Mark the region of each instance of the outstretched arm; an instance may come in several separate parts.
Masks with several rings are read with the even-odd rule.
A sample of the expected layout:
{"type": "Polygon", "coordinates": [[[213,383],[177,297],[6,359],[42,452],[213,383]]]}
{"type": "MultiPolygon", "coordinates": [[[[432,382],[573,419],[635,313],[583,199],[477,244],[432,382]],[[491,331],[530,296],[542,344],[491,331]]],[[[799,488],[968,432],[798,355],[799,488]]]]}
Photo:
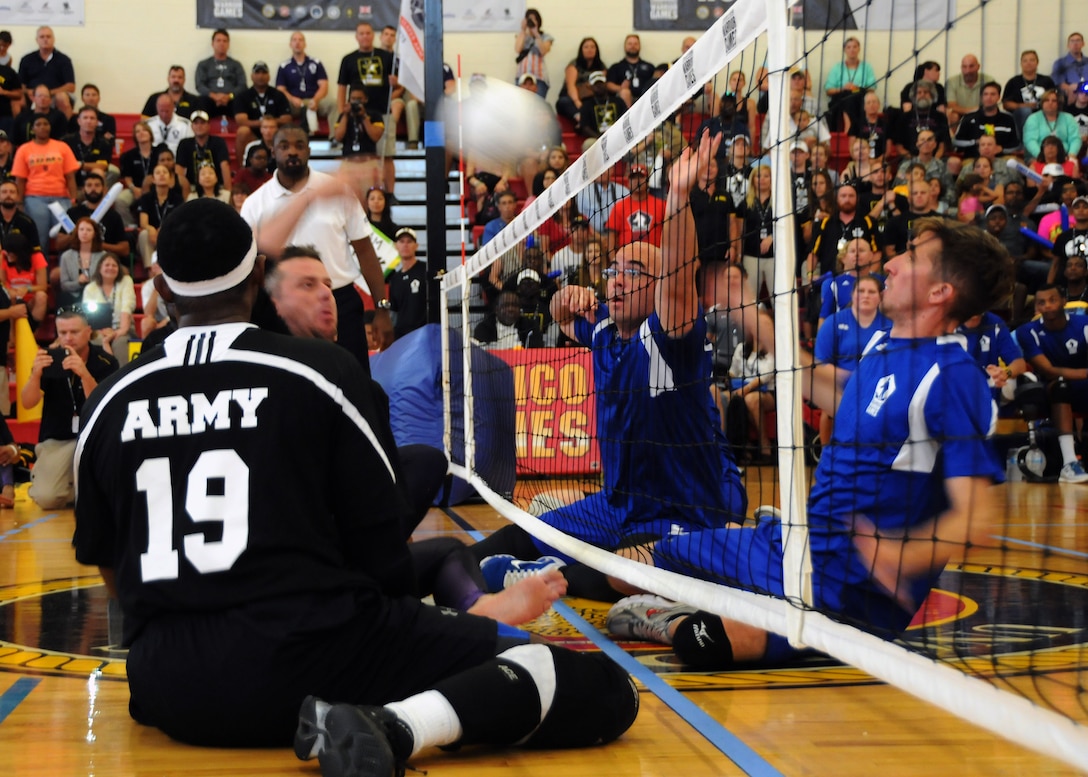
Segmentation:
{"type": "Polygon", "coordinates": [[[666,336],[675,339],[681,338],[690,331],[698,314],[698,298],[695,282],[695,276],[698,264],[695,227],[689,203],[690,192],[700,178],[706,180],[710,161],[716,154],[722,138],[720,134],[711,139],[709,130],[705,130],[697,146],[684,149],[676,163],[669,170],[669,188],[663,229],[660,276],[655,289],[655,308],[666,336]]]}

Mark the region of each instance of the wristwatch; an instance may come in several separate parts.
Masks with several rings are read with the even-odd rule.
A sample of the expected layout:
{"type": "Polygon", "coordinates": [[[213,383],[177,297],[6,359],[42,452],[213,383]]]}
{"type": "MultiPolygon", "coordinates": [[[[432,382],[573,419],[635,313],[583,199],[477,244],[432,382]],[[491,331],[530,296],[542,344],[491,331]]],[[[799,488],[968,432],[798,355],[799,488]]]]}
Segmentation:
{"type": "Polygon", "coordinates": [[[375,301],[375,305],[377,309],[386,310],[391,310],[391,302],[387,299],[383,299],[375,301]]]}

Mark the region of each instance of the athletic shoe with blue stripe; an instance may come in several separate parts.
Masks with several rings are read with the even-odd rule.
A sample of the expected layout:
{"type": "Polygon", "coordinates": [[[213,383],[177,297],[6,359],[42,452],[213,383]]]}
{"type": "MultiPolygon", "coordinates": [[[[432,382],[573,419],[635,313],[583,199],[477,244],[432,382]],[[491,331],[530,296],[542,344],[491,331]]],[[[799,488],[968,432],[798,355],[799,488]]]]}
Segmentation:
{"type": "Polygon", "coordinates": [[[554,556],[543,556],[535,560],[525,560],[517,559],[507,553],[485,557],[480,563],[480,569],[488,588],[490,592],[501,591],[530,576],[540,574],[551,569],[558,569],[565,566],[565,561],[554,556]]]}

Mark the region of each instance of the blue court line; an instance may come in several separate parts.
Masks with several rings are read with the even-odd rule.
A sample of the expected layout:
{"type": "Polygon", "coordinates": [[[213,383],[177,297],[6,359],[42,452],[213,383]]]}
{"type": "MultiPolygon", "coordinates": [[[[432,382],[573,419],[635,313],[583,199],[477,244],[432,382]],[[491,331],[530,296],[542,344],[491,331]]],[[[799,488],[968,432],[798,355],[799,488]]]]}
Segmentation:
{"type": "Polygon", "coordinates": [[[1067,549],[1045,544],[1039,543],[997,535],[991,535],[996,539],[1013,544],[1021,545],[1054,553],[1083,558],[1088,558],[1088,553],[1084,552],[1067,549]]]}
{"type": "Polygon", "coordinates": [[[0,723],[3,723],[6,718],[34,689],[41,682],[41,678],[31,678],[25,677],[17,680],[10,688],[0,695],[0,723]]]}
{"type": "Polygon", "coordinates": [[[60,513],[50,513],[23,525],[16,527],[0,534],[0,542],[1,542],[16,534],[23,532],[39,524],[57,517],[60,513]]]}
{"type": "MultiPolygon", "coordinates": [[[[597,647],[636,679],[735,764],[752,777],[783,777],[779,772],[731,732],[686,697],[624,651],[564,603],[557,601],[552,607],[597,647]]],[[[450,508],[446,506],[445,511],[450,518],[477,542],[485,536],[450,508]]]]}
{"type": "Polygon", "coordinates": [[[778,771],[735,735],[681,693],[616,645],[612,641],[565,604],[557,601],[553,604],[553,608],[586,636],[590,641],[641,683],[742,770],[753,777],[782,777],[782,773],[778,771]]]}

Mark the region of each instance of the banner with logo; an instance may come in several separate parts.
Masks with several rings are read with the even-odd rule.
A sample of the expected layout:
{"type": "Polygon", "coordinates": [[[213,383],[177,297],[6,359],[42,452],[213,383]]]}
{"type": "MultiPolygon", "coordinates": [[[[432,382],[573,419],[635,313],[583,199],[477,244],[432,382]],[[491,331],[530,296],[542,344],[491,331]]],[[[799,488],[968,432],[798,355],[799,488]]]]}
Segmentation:
{"type": "MultiPolygon", "coordinates": [[[[443,0],[443,32],[518,32],[527,8],[526,0],[509,0],[500,6],[480,3],[479,0],[443,0]]],[[[542,13],[544,24],[544,29],[548,29],[548,9],[544,7],[542,13]]],[[[421,4],[423,0],[415,0],[421,4]]]]}
{"type": "MultiPolygon", "coordinates": [[[[67,0],[63,2],[11,2],[3,5],[4,17],[0,22],[0,26],[5,28],[19,26],[83,26],[85,22],[85,0],[67,0]]],[[[15,68],[19,64],[16,59],[15,68]]],[[[33,47],[33,37],[30,42],[33,47]]]]}
{"type": "MultiPolygon", "coordinates": [[[[319,2],[261,2],[257,0],[196,0],[197,26],[209,29],[223,28],[230,29],[353,30],[359,22],[371,22],[377,30],[387,25],[397,26],[400,13],[400,0],[373,0],[361,3],[323,0],[319,2]]],[[[417,0],[421,8],[423,0],[417,0]]]]}
{"type": "Polygon", "coordinates": [[[514,376],[516,415],[515,449],[518,475],[594,475],[600,473],[600,455],[597,443],[592,361],[591,353],[583,349],[546,348],[533,349],[496,350],[491,352],[510,364],[514,376]]]}
{"type": "MultiPolygon", "coordinates": [[[[801,21],[805,29],[818,31],[867,29],[872,30],[939,30],[956,18],[956,0],[797,0],[791,3],[791,17],[795,22],[801,21]]],[[[680,30],[705,31],[739,0],[636,0],[634,7],[634,29],[639,30],[680,30]]]]}

